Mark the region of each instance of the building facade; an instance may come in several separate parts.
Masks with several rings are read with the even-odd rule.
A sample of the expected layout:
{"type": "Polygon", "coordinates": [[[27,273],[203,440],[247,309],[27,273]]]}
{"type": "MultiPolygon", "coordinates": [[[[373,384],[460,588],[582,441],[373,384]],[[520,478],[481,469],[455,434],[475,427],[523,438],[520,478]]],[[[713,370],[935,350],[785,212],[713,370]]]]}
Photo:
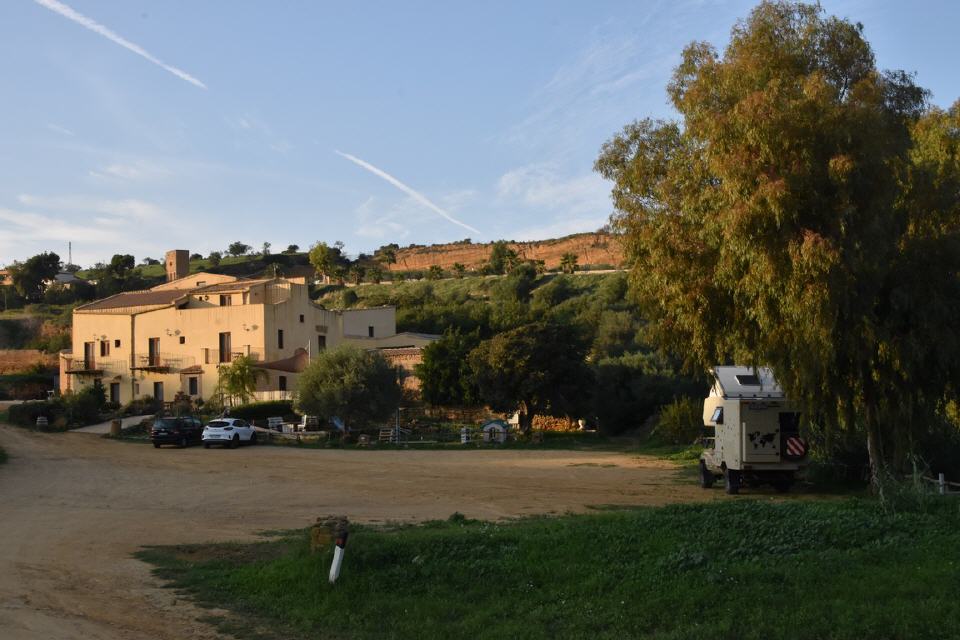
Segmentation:
{"type": "Polygon", "coordinates": [[[348,342],[367,349],[423,348],[435,336],[397,332],[395,307],[329,310],[310,301],[308,285],[282,278],[247,280],[219,274],[199,273],[169,281],[145,291],[124,292],[74,309],[71,349],[60,352],[62,390],[75,392],[100,380],[110,400],[122,404],[147,395],[169,403],[179,391],[195,399],[209,400],[217,388],[220,367],[248,355],[267,374],[258,382],[257,399],[289,399],[295,387],[298,375],[316,353],[348,342]]]}

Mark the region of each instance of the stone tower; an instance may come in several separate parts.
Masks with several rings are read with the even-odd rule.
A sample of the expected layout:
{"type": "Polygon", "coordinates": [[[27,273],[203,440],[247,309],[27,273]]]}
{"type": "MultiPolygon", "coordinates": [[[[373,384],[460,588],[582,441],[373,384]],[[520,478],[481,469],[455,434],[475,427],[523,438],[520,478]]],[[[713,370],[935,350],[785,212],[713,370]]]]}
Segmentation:
{"type": "Polygon", "coordinates": [[[189,250],[167,250],[165,257],[165,263],[167,282],[169,282],[189,275],[189,250]]]}

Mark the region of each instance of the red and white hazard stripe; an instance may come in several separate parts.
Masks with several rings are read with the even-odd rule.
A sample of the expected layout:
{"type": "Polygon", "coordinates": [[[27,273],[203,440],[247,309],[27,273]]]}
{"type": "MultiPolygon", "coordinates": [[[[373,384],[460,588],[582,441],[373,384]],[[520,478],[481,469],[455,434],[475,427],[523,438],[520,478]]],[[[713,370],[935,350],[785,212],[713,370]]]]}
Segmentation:
{"type": "Polygon", "coordinates": [[[801,438],[794,436],[789,436],[786,441],[786,451],[788,456],[797,458],[802,457],[806,454],[806,445],[801,438]]]}

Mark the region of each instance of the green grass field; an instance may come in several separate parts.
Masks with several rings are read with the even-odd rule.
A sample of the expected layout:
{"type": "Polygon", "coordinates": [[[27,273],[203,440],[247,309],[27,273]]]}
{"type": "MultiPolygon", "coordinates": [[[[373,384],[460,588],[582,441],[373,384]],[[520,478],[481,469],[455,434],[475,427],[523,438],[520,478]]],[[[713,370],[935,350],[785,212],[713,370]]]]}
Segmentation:
{"type": "Polygon", "coordinates": [[[647,638],[678,639],[960,638],[960,502],[947,500],[930,502],[926,513],[883,514],[873,501],[779,501],[739,498],[708,504],[622,510],[494,524],[453,517],[448,521],[393,528],[354,528],[339,583],[327,584],[330,551],[311,555],[305,532],[296,532],[264,543],[148,548],[138,557],[155,565],[157,574],[205,606],[228,608],[230,615],[209,620],[241,638],[647,638]]]}

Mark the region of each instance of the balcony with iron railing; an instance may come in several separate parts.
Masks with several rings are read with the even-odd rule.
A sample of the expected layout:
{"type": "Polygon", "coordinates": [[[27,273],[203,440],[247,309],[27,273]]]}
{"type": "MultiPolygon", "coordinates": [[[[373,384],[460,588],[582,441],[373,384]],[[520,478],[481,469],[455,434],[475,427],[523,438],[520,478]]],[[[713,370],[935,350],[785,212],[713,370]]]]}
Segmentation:
{"type": "Polygon", "coordinates": [[[143,355],[135,355],[131,357],[130,369],[135,370],[146,371],[160,373],[173,373],[185,368],[189,367],[195,364],[195,358],[181,354],[158,353],[143,355]]]}
{"type": "Polygon", "coordinates": [[[119,373],[125,369],[125,363],[121,361],[98,358],[80,358],[78,359],[68,359],[65,370],[66,374],[102,376],[111,371],[119,373]]]}
{"type": "Polygon", "coordinates": [[[201,362],[204,364],[230,364],[237,359],[241,357],[249,357],[254,361],[263,361],[263,354],[261,350],[249,345],[244,345],[240,347],[233,348],[228,351],[221,351],[220,347],[205,348],[201,349],[201,362]]]}

